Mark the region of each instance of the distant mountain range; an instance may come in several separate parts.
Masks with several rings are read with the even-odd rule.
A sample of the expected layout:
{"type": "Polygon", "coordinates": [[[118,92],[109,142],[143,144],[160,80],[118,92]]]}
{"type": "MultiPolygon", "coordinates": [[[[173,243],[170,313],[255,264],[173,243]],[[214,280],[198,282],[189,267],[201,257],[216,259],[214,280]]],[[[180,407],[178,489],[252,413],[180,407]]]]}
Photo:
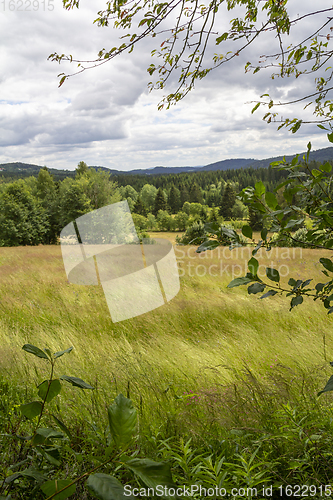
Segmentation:
{"type": "MultiPolygon", "coordinates": [[[[184,172],[198,172],[235,169],[253,167],[253,168],[268,167],[271,162],[282,160],[283,156],[278,156],[261,160],[253,159],[244,159],[240,158],[223,160],[203,166],[193,167],[186,166],[182,167],[168,167],[158,166],[153,168],[141,169],[137,169],[129,171],[121,171],[100,166],[92,166],[90,168],[101,169],[115,175],[159,175],[176,174],[184,172]]],[[[42,167],[37,165],[18,162],[6,163],[0,164],[0,175],[11,176],[9,175],[26,177],[28,175],[37,175],[39,171],[42,167]]],[[[310,159],[320,163],[328,161],[333,161],[333,146],[327,148],[319,149],[310,153],[310,159]]],[[[75,171],[55,169],[51,167],[48,167],[50,171],[56,177],[61,178],[74,175],[75,171]]],[[[285,160],[289,161],[296,155],[288,155],[285,160]]],[[[300,159],[305,153],[300,153],[300,159]]]]}

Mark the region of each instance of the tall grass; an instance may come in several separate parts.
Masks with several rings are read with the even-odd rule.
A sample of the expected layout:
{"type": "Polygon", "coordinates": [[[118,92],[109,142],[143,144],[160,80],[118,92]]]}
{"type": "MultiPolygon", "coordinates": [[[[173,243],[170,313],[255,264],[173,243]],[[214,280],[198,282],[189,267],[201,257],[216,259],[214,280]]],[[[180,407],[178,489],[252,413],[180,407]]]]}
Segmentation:
{"type": "MultiPolygon", "coordinates": [[[[204,254],[195,254],[195,247],[176,247],[180,272],[181,290],[171,302],[149,313],[118,323],[112,323],[102,289],[98,286],[77,286],[67,282],[59,246],[34,247],[0,248],[0,289],[1,303],[0,332],[1,345],[0,374],[22,386],[22,381],[40,382],[43,375],[42,361],[30,359],[21,349],[23,344],[30,343],[56,351],[73,345],[75,350],[62,361],[62,373],[79,376],[99,389],[92,395],[69,391],[69,402],[60,398],[60,407],[75,418],[80,413],[93,421],[119,392],[128,393],[140,409],[142,424],[155,433],[162,426],[170,435],[185,433],[200,439],[223,426],[263,426],[284,401],[321,408],[315,395],[331,374],[328,363],[333,357],[332,316],[327,316],[321,304],[309,300],[289,313],[287,298],[276,297],[263,300],[247,295],[246,288],[226,289],[227,285],[235,275],[244,275],[249,254],[247,249],[230,251],[223,248],[204,254]]],[[[291,277],[320,277],[320,270],[316,263],[322,255],[329,256],[328,252],[303,249],[275,249],[269,254],[262,250],[259,260],[267,265],[284,266],[285,282],[291,277]]],[[[329,394],[323,401],[327,406],[332,399],[329,394]]],[[[175,238],[168,234],[163,237],[175,238]]]]}

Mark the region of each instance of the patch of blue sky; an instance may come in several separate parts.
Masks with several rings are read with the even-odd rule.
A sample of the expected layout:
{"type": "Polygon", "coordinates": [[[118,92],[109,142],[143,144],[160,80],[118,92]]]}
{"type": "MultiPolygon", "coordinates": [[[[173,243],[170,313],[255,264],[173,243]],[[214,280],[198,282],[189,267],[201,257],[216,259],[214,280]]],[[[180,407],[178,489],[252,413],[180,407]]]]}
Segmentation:
{"type": "Polygon", "coordinates": [[[28,103],[30,101],[23,101],[17,100],[19,101],[9,100],[1,100],[0,98],[0,104],[17,105],[28,103]]]}

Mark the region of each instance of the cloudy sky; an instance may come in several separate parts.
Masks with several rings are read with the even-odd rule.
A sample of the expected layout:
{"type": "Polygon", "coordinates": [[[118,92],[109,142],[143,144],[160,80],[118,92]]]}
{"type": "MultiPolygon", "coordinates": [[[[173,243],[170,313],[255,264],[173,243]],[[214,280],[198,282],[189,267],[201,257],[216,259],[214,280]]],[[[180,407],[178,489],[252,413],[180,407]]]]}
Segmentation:
{"type": "MultiPolygon", "coordinates": [[[[93,23],[97,12],[106,5],[102,0],[91,2],[82,0],[79,10],[65,11],[60,0],[0,0],[0,163],[21,161],[56,168],[74,170],[78,162],[82,160],[89,164],[124,170],[158,166],[198,166],[230,158],[262,158],[304,151],[310,139],[314,149],[330,146],[325,133],[313,125],[305,125],[295,136],[285,130],[277,131],[277,125],[262,122],[262,111],[251,115],[252,103],[260,94],[269,93],[283,99],[298,98],[313,89],[313,79],[285,80],[270,80],[270,69],[253,75],[244,73],[244,63],[265,53],[277,49],[277,41],[269,37],[261,41],[246,54],[212,72],[182,101],[166,111],[158,111],[157,106],[165,92],[161,91],[148,92],[147,84],[151,78],[146,70],[152,61],[150,54],[156,43],[153,38],[144,42],[129,55],[121,56],[100,67],[70,78],[58,89],[58,73],[75,71],[74,66],[47,61],[47,57],[53,52],[71,54],[79,59],[93,59],[100,49],[113,47],[122,33],[110,27],[102,29],[93,23]]],[[[293,16],[301,15],[312,10],[313,0],[292,0],[293,16]]],[[[310,18],[299,27],[297,35],[308,34],[315,21],[310,18]]],[[[330,7],[326,0],[316,0],[316,9],[330,7]]],[[[175,91],[175,77],[166,91],[175,91]]],[[[294,108],[290,113],[284,116],[295,116],[294,108]]]]}

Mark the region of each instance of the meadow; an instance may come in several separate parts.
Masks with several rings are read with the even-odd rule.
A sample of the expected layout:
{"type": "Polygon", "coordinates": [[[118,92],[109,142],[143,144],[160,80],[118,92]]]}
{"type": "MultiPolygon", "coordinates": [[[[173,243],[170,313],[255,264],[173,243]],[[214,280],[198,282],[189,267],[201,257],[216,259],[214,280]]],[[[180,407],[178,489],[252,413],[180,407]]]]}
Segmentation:
{"type": "MultiPolygon", "coordinates": [[[[1,345],[0,372],[0,412],[2,428],[11,433],[21,419],[18,404],[30,401],[36,386],[47,377],[46,364],[23,351],[22,346],[27,343],[56,352],[73,346],[73,352],[61,358],[56,373],[79,377],[95,387],[95,391],[80,391],[69,386],[51,403],[53,409],[75,432],[82,452],[93,427],[102,437],[107,423],[106,408],[120,392],[132,399],[140,414],[140,449],[152,457],[173,460],[176,476],[187,482],[196,481],[195,468],[201,455],[217,457],[224,453],[229,462],[240,460],[239,456],[250,458],[255,450],[259,450],[248,467],[259,461],[263,466],[242,475],[230,469],[229,480],[242,486],[252,484],[248,478],[263,471],[260,482],[287,484],[326,484],[332,476],[330,447],[333,415],[331,393],[316,397],[332,373],[329,363],[333,358],[333,317],[327,315],[321,303],[309,299],[289,312],[289,300],[281,295],[262,300],[247,293],[246,287],[228,289],[227,284],[235,277],[244,275],[250,252],[249,248],[230,249],[221,247],[211,252],[195,254],[196,247],[174,246],[180,273],[181,288],[177,296],[167,304],[146,314],[118,323],[112,322],[101,286],[76,286],[67,281],[59,246],[40,246],[33,247],[0,248],[0,333],[1,345]],[[185,460],[184,444],[191,438],[191,464],[185,460]],[[184,462],[176,461],[177,452],[184,462]]],[[[331,251],[294,248],[275,248],[270,252],[262,250],[256,255],[263,268],[270,264],[279,269],[283,280],[313,277],[324,280],[318,262],[320,257],[331,257],[331,251]]],[[[175,233],[163,233],[173,244],[175,233]]],[[[93,498],[82,492],[77,498],[93,498]]],[[[10,457],[5,454],[2,461],[9,463],[10,457]]],[[[93,447],[99,448],[101,444],[96,442],[93,447]]]]}

